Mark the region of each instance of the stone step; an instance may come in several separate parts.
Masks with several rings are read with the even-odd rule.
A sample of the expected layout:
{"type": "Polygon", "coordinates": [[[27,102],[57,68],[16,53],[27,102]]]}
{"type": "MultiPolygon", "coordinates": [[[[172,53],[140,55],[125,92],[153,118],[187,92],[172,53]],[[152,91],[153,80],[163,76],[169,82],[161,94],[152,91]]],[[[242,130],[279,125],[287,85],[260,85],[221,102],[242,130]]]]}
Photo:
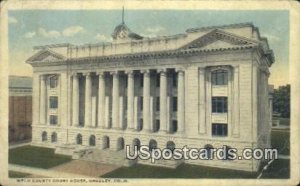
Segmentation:
{"type": "Polygon", "coordinates": [[[110,164],[121,165],[126,166],[130,166],[134,164],[136,162],[132,160],[127,160],[126,158],[123,150],[118,151],[108,150],[92,149],[94,150],[89,151],[83,155],[80,159],[88,161],[103,163],[110,164]]]}
{"type": "Polygon", "coordinates": [[[183,160],[176,160],[172,159],[168,160],[155,160],[154,164],[153,162],[152,164],[151,160],[143,160],[139,159],[138,162],[140,164],[148,165],[153,166],[166,167],[170,168],[174,168],[174,169],[178,167],[179,165],[183,163],[183,160]]]}

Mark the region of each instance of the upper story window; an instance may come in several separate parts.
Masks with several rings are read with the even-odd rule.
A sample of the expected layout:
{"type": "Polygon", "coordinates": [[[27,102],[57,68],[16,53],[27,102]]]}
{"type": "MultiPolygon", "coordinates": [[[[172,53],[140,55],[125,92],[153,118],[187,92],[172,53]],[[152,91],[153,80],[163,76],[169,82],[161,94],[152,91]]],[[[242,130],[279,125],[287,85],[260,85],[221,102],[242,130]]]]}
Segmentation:
{"type": "Polygon", "coordinates": [[[212,85],[227,85],[228,83],[228,72],[227,70],[219,69],[217,70],[215,70],[211,72],[212,85]]]}
{"type": "Polygon", "coordinates": [[[58,85],[58,76],[56,75],[54,75],[50,77],[49,80],[50,88],[56,88],[58,85]]]}
{"type": "Polygon", "coordinates": [[[58,123],[58,119],[57,115],[50,115],[50,125],[56,125],[58,123]]]}
{"type": "Polygon", "coordinates": [[[56,96],[50,96],[49,100],[50,104],[50,108],[53,109],[57,109],[58,107],[58,97],[56,96]]]}
{"type": "Polygon", "coordinates": [[[227,97],[212,97],[212,113],[227,113],[228,110],[227,97]]]}

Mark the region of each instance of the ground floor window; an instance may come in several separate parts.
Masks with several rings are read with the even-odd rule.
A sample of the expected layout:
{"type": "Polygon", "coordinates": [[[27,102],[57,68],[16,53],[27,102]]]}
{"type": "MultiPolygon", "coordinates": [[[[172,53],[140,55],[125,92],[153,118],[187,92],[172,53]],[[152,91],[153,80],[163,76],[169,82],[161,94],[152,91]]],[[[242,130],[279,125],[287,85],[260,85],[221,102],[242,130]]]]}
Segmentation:
{"type": "Polygon", "coordinates": [[[96,139],[94,135],[91,135],[89,141],[89,145],[91,146],[95,146],[96,142],[96,139]]]}
{"type": "Polygon", "coordinates": [[[76,143],[81,145],[82,143],[82,135],[80,134],[78,134],[76,139],[76,143]]]}
{"type": "Polygon", "coordinates": [[[228,134],[228,128],[227,124],[215,123],[213,123],[212,126],[212,135],[215,136],[227,136],[228,134]]]}
{"type": "Polygon", "coordinates": [[[51,141],[52,143],[56,143],[57,141],[57,133],[55,132],[53,132],[51,136],[51,141]]]}
{"type": "Polygon", "coordinates": [[[42,134],[42,141],[47,141],[47,132],[44,131],[42,134]]]}

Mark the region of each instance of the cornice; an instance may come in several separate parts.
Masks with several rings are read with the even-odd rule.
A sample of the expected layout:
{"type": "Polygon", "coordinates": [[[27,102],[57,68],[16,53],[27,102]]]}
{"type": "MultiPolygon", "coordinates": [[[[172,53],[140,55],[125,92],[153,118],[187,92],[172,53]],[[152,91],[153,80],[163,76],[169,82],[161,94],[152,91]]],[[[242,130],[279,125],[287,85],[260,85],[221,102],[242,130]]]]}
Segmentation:
{"type": "Polygon", "coordinates": [[[218,53],[216,52],[238,51],[247,50],[257,48],[257,46],[255,45],[247,45],[243,46],[239,46],[227,48],[209,49],[201,49],[197,48],[181,50],[174,50],[155,52],[148,52],[129,54],[124,54],[105,56],[96,56],[76,58],[69,58],[65,60],[57,60],[48,62],[38,61],[32,62],[30,63],[33,67],[38,66],[49,66],[70,65],[77,64],[82,62],[86,62],[87,64],[101,62],[99,63],[112,62],[126,61],[143,60],[160,59],[185,57],[189,56],[207,54],[218,53]]]}

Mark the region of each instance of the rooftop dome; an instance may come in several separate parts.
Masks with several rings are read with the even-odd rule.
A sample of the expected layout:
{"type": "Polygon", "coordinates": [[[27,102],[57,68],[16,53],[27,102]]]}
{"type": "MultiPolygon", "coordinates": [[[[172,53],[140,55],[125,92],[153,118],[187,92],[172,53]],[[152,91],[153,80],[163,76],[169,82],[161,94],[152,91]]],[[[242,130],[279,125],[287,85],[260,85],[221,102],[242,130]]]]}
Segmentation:
{"type": "Polygon", "coordinates": [[[131,31],[125,23],[124,20],[124,9],[123,7],[122,18],[122,23],[116,26],[112,35],[113,39],[116,40],[125,40],[129,39],[138,40],[142,39],[143,37],[131,31]]]}

